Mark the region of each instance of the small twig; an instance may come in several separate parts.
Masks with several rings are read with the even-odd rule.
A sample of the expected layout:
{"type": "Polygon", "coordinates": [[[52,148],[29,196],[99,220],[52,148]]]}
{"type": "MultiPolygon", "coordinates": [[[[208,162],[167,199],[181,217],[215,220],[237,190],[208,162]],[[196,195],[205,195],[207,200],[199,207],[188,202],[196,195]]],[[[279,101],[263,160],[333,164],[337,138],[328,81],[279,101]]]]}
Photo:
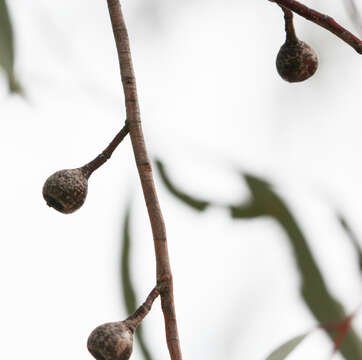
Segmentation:
{"type": "Polygon", "coordinates": [[[268,0],[274,2],[280,5],[317,24],[331,32],[355,49],[359,54],[362,54],[362,41],[357,37],[337,23],[334,19],[327,15],[321,13],[309,8],[303,4],[298,2],[294,0],[268,0]]]}
{"type": "Polygon", "coordinates": [[[143,319],[149,312],[155,299],[159,296],[159,291],[156,287],[152,289],[152,290],[143,304],[132,314],[128,317],[125,321],[130,328],[134,329],[140,324],[143,319]]]}
{"type": "Polygon", "coordinates": [[[299,40],[298,39],[296,35],[293,20],[293,12],[290,10],[280,5],[280,6],[284,13],[285,24],[286,40],[288,42],[296,42],[299,40]]]}
{"type": "Polygon", "coordinates": [[[89,178],[89,177],[92,173],[106,162],[111,156],[114,151],[117,147],[122,141],[129,132],[129,128],[127,120],[124,126],[120,131],[114,138],[102,153],[97,156],[96,158],[85,165],[82,168],[83,173],[89,178]]]}
{"type": "Polygon", "coordinates": [[[156,257],[156,268],[157,284],[161,297],[161,302],[164,318],[167,343],[171,359],[174,360],[182,360],[181,350],[179,340],[173,294],[173,283],[168,251],[165,226],[157,196],[153,178],[151,165],[146,148],[142,130],[136,83],[130,50],[129,39],[119,0],[107,0],[110,17],[117,49],[125,100],[127,117],[129,124],[131,141],[141,183],[147,208],[152,230],[156,257]]]}

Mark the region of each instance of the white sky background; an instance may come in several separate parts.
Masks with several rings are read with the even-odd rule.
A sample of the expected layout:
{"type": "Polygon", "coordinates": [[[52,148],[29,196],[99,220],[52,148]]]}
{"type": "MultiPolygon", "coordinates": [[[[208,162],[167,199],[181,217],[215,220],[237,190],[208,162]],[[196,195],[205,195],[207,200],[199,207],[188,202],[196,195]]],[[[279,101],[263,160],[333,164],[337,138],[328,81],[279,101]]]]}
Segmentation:
{"type": "MultiPolygon", "coordinates": [[[[285,38],[281,9],[267,1],[192,1],[158,0],[151,2],[136,0],[122,2],[130,35],[147,145],[152,155],[163,159],[174,181],[188,192],[222,203],[236,203],[248,197],[247,189],[236,172],[241,169],[266,177],[276,184],[296,214],[332,292],[351,313],[362,300],[361,279],[352,247],[334,218],[333,206],[343,210],[357,234],[362,237],[361,136],[361,59],[354,50],[327,31],[296,17],[296,33],[319,53],[320,67],[316,75],[305,83],[289,84],[280,79],[275,69],[275,57],[285,38]]],[[[90,359],[85,342],[92,329],[101,323],[123,319],[126,315],[121,295],[118,274],[122,217],[128,200],[133,204],[132,229],[132,274],[140,302],[154,285],[155,267],[151,233],[128,138],[117,150],[110,161],[91,177],[87,201],[83,208],[72,215],[64,216],[45,206],[41,191],[44,180],[56,170],[81,166],[103,150],[123,124],[125,116],[116,52],[105,1],[63,1],[59,2],[10,0],[9,5],[16,29],[17,73],[27,92],[27,101],[6,95],[5,81],[0,79],[0,149],[2,154],[0,252],[1,295],[0,330],[3,359],[90,359]]],[[[184,359],[261,360],[284,341],[313,327],[316,323],[298,294],[299,279],[285,234],[272,220],[232,221],[224,210],[213,208],[200,216],[173,198],[156,178],[157,185],[168,232],[170,254],[174,276],[176,305],[184,359]]],[[[145,323],[146,340],[156,360],[168,359],[160,308],[158,299],[145,323]]],[[[289,359],[327,359],[332,347],[322,334],[314,333],[289,359]]],[[[305,1],[304,3],[332,16],[349,29],[355,31],[341,0],[305,1]]],[[[361,314],[353,323],[362,335],[361,314]]],[[[142,359],[137,346],[132,358],[142,359]]]]}

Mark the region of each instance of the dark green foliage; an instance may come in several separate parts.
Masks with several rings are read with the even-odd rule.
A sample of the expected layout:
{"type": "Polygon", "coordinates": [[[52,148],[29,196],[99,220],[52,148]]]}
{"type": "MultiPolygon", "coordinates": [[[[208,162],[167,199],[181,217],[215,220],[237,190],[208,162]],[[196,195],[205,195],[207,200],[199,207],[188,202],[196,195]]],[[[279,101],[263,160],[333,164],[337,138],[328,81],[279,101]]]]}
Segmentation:
{"type": "MultiPolygon", "coordinates": [[[[125,215],[123,225],[121,264],[122,290],[122,294],[124,298],[125,303],[128,314],[133,314],[137,307],[137,301],[135,291],[132,282],[130,274],[130,248],[131,244],[130,233],[130,208],[128,205],[125,215]]],[[[136,338],[139,343],[145,360],[152,360],[152,357],[145,343],[143,333],[143,329],[142,325],[139,325],[135,333],[136,338]]]]}
{"type": "MultiPolygon", "coordinates": [[[[301,277],[301,295],[316,319],[321,324],[337,323],[343,321],[347,316],[341,304],[331,295],[310,249],[306,238],[293,215],[286,204],[270,185],[261,179],[248,175],[244,176],[252,195],[252,199],[247,206],[252,207],[258,210],[258,216],[263,215],[272,217],[280,224],[288,236],[289,242],[293,250],[297,266],[301,277]]],[[[355,360],[362,359],[362,343],[355,331],[352,328],[348,333],[340,349],[344,357],[349,360],[355,360]]],[[[235,219],[238,209],[246,209],[243,203],[240,207],[230,207],[231,213],[235,219]]],[[[329,333],[329,334],[333,341],[333,334],[329,333]]]]}
{"type": "MultiPolygon", "coordinates": [[[[329,291],[316,261],[310,249],[306,238],[296,220],[286,204],[273,188],[274,187],[263,179],[247,174],[243,175],[251,194],[250,200],[237,206],[229,206],[230,214],[234,219],[251,219],[263,216],[269,216],[279,223],[286,233],[288,237],[289,243],[292,248],[297,268],[301,278],[301,286],[300,291],[303,299],[319,324],[341,323],[347,316],[341,304],[329,291]]],[[[340,349],[340,351],[347,360],[357,360],[362,359],[362,344],[361,340],[352,328],[348,333],[340,349]]],[[[177,189],[171,184],[166,174],[162,163],[158,161],[157,165],[163,180],[170,193],[185,203],[195,208],[192,204],[195,200],[184,192],[177,189]]],[[[353,237],[356,250],[358,249],[360,264],[362,264],[362,252],[355,237],[353,237]]],[[[212,204],[208,202],[201,202],[199,200],[196,204],[204,204],[205,207],[212,204]]],[[[346,230],[349,229],[344,220],[342,224],[346,230]]],[[[328,334],[333,342],[334,338],[333,335],[330,331],[328,334]]],[[[353,234],[349,231],[350,236],[353,234]]]]}
{"type": "Polygon", "coordinates": [[[162,180],[164,184],[167,188],[173,195],[184,203],[193,208],[199,211],[204,211],[210,204],[209,202],[204,200],[198,199],[187,194],[177,188],[171,181],[168,175],[165,170],[163,163],[159,160],[155,160],[156,165],[159,172],[162,180]]]}
{"type": "Polygon", "coordinates": [[[361,272],[362,274],[362,250],[359,239],[358,238],[352,229],[343,215],[339,214],[337,214],[338,221],[346,232],[348,237],[350,240],[356,252],[356,254],[358,258],[359,266],[361,272]]]}
{"type": "Polygon", "coordinates": [[[16,79],[14,72],[14,63],[15,59],[14,46],[14,41],[13,30],[10,18],[9,13],[5,0],[0,0],[0,67],[2,67],[7,77],[9,90],[10,92],[19,93],[23,92],[20,85],[16,79]]]}
{"type": "Polygon", "coordinates": [[[265,202],[260,200],[257,195],[259,191],[261,191],[265,188],[270,187],[270,184],[255,177],[250,175],[245,174],[244,176],[252,195],[252,197],[249,201],[244,204],[237,206],[231,206],[229,207],[231,214],[231,218],[253,218],[265,215],[265,202]]]}

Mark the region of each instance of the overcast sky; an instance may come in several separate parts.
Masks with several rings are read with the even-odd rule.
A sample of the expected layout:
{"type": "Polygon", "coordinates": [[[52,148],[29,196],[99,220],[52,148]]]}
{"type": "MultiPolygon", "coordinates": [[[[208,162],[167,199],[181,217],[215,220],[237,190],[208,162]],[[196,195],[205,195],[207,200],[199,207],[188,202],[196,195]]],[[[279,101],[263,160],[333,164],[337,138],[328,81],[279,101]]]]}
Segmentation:
{"type": "MultiPolygon", "coordinates": [[[[314,77],[304,83],[290,84],[280,78],[275,69],[275,57],[285,38],[281,9],[267,1],[194,1],[156,0],[150,4],[143,0],[123,1],[123,7],[129,30],[147,146],[152,156],[163,160],[176,183],[186,191],[221,204],[237,203],[248,198],[248,189],[237,172],[247,171],[269,179],[287,201],[305,232],[331,292],[342,301],[349,314],[361,303],[361,279],[354,251],[334,216],[335,208],[343,212],[362,239],[361,100],[362,61],[354,50],[330,33],[297,17],[295,22],[298,36],[312,46],[318,54],[321,65],[314,77]]],[[[110,161],[91,176],[86,204],[77,213],[65,216],[46,206],[41,194],[44,180],[56,170],[81,166],[102,151],[124,123],[125,114],[116,53],[105,1],[65,1],[59,2],[12,0],[8,2],[15,27],[18,76],[26,91],[26,99],[7,95],[5,79],[0,78],[0,150],[2,155],[0,248],[2,357],[7,360],[30,359],[91,359],[86,347],[87,337],[94,327],[104,322],[121,320],[127,315],[122,299],[119,272],[122,218],[128,201],[132,202],[132,277],[141,303],[155,283],[155,267],[152,239],[129,139],[118,148],[110,161]]],[[[233,221],[222,207],[215,207],[200,215],[174,199],[156,176],[156,182],[167,227],[181,342],[185,359],[264,360],[273,349],[289,338],[311,329],[317,324],[299,295],[299,275],[285,234],[273,220],[233,221]]],[[[158,299],[145,323],[146,340],[156,360],[168,359],[160,307],[158,299]]],[[[327,359],[333,345],[317,330],[289,359],[327,359]]],[[[341,0],[317,0],[304,3],[332,16],[349,29],[355,31],[341,0]]],[[[353,323],[362,337],[362,313],[353,323]]],[[[143,359],[136,345],[133,359],[143,359]]]]}

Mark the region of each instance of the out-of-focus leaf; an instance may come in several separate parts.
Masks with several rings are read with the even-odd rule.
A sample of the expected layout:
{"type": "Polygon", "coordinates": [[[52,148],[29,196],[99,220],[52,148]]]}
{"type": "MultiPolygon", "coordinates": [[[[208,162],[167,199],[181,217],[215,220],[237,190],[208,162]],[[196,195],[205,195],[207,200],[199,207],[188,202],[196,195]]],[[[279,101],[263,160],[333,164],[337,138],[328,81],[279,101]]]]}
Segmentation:
{"type": "Polygon", "coordinates": [[[178,189],[171,181],[167,173],[163,164],[160,160],[155,160],[156,165],[159,172],[162,180],[169,192],[177,198],[189,206],[199,211],[204,211],[210,204],[210,202],[193,197],[178,189]]]}
{"type": "Polygon", "coordinates": [[[344,0],[344,3],[347,9],[347,13],[348,12],[351,19],[357,28],[359,32],[360,35],[362,35],[362,17],[360,12],[356,4],[355,0],[344,0]]]}
{"type": "Polygon", "coordinates": [[[130,275],[130,207],[127,207],[124,220],[123,227],[122,251],[121,264],[122,286],[123,294],[128,314],[135,312],[136,308],[136,301],[135,292],[132,283],[130,275]]]}
{"type": "Polygon", "coordinates": [[[14,72],[14,41],[13,30],[10,18],[9,13],[5,0],[0,0],[0,65],[3,69],[7,77],[9,90],[11,92],[22,93],[21,87],[16,78],[14,72]]]}
{"type": "Polygon", "coordinates": [[[231,213],[231,218],[248,219],[255,218],[260,216],[265,215],[254,203],[249,203],[251,204],[246,204],[242,206],[230,206],[229,209],[231,213]]]}
{"type": "MultiPolygon", "coordinates": [[[[248,202],[237,207],[230,207],[231,215],[237,219],[238,209],[240,209],[242,215],[246,207],[258,210],[256,216],[269,216],[275,219],[281,226],[288,236],[289,242],[293,250],[296,263],[301,279],[301,294],[305,302],[316,319],[318,323],[323,324],[335,322],[336,323],[343,321],[347,316],[341,304],[330,294],[325,281],[309,247],[307,240],[296,220],[287,206],[280,196],[276,193],[271,185],[262,179],[249,175],[244,175],[244,178],[250,190],[252,198],[248,202]]],[[[340,350],[344,357],[349,360],[353,360],[362,359],[362,344],[361,340],[355,331],[351,328],[341,345],[340,350]]],[[[327,331],[332,341],[334,341],[333,333],[327,331]]]]}
{"type": "Polygon", "coordinates": [[[356,254],[358,258],[359,266],[361,272],[362,274],[362,249],[359,241],[358,238],[348,223],[346,219],[343,215],[339,214],[337,214],[337,218],[342,227],[345,231],[353,246],[356,252],[356,254]]]}
{"type": "Polygon", "coordinates": [[[293,338],[287,342],[283,344],[270,354],[266,360],[284,360],[305,338],[309,333],[304,333],[306,334],[303,334],[293,338]]]}
{"type": "Polygon", "coordinates": [[[338,323],[326,324],[322,326],[321,327],[328,330],[333,334],[335,334],[334,339],[334,345],[333,354],[337,352],[342,344],[343,344],[345,338],[349,331],[350,330],[352,321],[356,314],[356,312],[355,312],[348,316],[340,322],[338,323]]]}
{"type": "MultiPolygon", "coordinates": [[[[123,225],[121,264],[122,292],[126,306],[128,314],[132,314],[136,309],[137,303],[135,291],[132,282],[130,274],[130,248],[131,244],[130,231],[130,208],[128,205],[125,215],[123,225]]],[[[135,335],[139,343],[145,360],[152,360],[152,357],[145,343],[143,333],[143,329],[141,324],[137,328],[135,335]]]]}

